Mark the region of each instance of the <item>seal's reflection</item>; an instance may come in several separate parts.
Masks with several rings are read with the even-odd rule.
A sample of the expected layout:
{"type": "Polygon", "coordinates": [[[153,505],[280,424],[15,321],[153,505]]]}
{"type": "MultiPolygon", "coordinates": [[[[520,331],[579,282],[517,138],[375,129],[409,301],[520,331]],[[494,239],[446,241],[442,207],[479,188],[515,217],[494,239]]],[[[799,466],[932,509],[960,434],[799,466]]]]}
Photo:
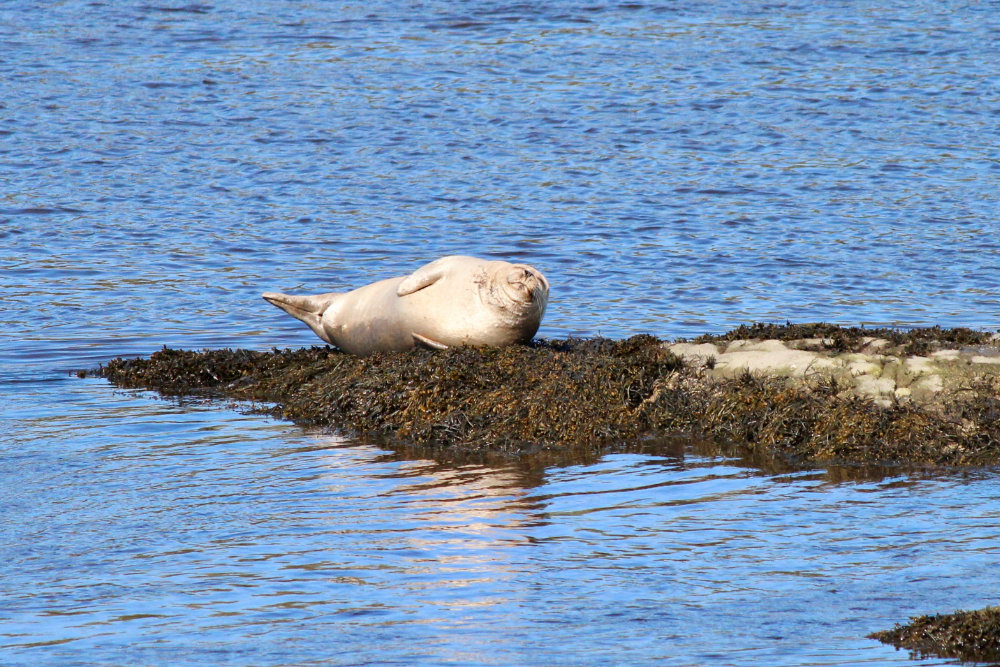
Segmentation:
{"type": "Polygon", "coordinates": [[[450,466],[427,460],[401,460],[383,450],[331,438],[324,456],[326,487],[339,501],[328,507],[327,520],[335,525],[336,548],[350,550],[342,564],[351,571],[353,583],[406,591],[409,604],[455,607],[489,606],[501,599],[519,599],[524,593],[521,576],[538,565],[520,548],[533,544],[533,529],[547,522],[544,504],[531,494],[542,483],[544,472],[516,466],[496,467],[477,465],[450,466]]]}

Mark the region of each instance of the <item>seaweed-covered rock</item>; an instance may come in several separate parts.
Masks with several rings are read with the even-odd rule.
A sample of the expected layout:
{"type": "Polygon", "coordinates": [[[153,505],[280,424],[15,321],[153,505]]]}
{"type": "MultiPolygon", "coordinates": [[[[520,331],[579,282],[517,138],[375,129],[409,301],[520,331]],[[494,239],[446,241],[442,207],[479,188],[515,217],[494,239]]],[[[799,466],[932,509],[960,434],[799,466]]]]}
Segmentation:
{"type": "Polygon", "coordinates": [[[101,372],[119,386],[148,388],[171,394],[203,392],[243,399],[276,403],[280,415],[303,424],[332,427],[363,434],[387,436],[413,443],[446,446],[467,451],[489,450],[512,453],[555,447],[592,448],[611,442],[634,439],[650,431],[637,409],[654,391],[656,382],[684,365],[654,337],[642,336],[624,341],[574,340],[499,348],[457,348],[436,352],[420,350],[397,353],[382,353],[363,358],[344,354],[330,348],[256,353],[239,350],[196,352],[161,350],[148,359],[114,360],[101,372]]]}
{"type": "Polygon", "coordinates": [[[946,658],[957,658],[964,661],[991,662],[1000,661],[1000,607],[988,607],[979,610],[969,611],[959,611],[949,614],[913,617],[907,625],[896,625],[893,629],[873,633],[868,637],[901,648],[905,648],[922,655],[933,655],[946,658]]]}
{"type": "Polygon", "coordinates": [[[147,359],[116,359],[100,372],[119,386],[147,388],[174,395],[199,392],[274,405],[269,411],[305,425],[333,428],[394,443],[426,447],[443,456],[487,452],[508,456],[542,451],[559,452],[582,461],[607,447],[621,447],[672,434],[693,434],[741,447],[750,453],[805,463],[909,463],[951,465],[985,465],[1000,462],[1000,377],[984,376],[964,380],[960,390],[935,402],[932,409],[896,397],[880,403],[857,393],[835,376],[797,382],[765,372],[718,376],[708,364],[683,361],[654,336],[637,336],[623,341],[570,339],[498,348],[457,348],[436,352],[420,350],[358,358],[327,347],[265,353],[240,350],[194,352],[163,349],[147,359]]]}

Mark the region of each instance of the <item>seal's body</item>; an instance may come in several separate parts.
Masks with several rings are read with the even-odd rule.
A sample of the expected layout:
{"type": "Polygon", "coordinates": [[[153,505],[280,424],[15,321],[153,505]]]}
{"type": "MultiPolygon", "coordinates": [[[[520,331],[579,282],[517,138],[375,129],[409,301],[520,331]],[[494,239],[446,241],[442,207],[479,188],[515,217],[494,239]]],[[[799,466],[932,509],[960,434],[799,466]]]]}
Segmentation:
{"type": "Polygon", "coordinates": [[[530,341],[539,327],[548,299],[549,283],[541,273],[528,265],[458,256],[449,256],[431,262],[407,276],[385,279],[345,293],[332,293],[310,296],[295,296],[268,292],[263,298],[304,322],[323,340],[353,354],[366,355],[376,352],[406,350],[418,345],[438,349],[454,346],[497,346],[530,341]]]}

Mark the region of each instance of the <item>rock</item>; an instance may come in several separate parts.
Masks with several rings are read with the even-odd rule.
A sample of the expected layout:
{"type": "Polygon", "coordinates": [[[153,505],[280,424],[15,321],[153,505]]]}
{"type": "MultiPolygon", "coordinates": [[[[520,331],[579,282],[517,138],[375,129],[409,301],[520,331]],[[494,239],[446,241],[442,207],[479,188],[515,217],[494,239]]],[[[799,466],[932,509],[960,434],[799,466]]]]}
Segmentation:
{"type": "Polygon", "coordinates": [[[762,377],[783,378],[793,385],[813,386],[821,382],[834,381],[844,386],[853,395],[870,398],[885,406],[895,401],[913,402],[925,406],[938,405],[951,399],[972,381],[1000,376],[1000,346],[995,335],[982,334],[977,346],[961,346],[947,339],[975,340],[971,332],[930,329],[944,340],[929,338],[910,341],[905,345],[895,344],[887,338],[864,336],[846,344],[840,335],[791,339],[724,339],[724,346],[714,342],[666,344],[668,350],[691,363],[706,366],[706,376],[712,379],[732,379],[748,372],[762,377]],[[926,354],[905,354],[915,341],[926,354]]]}

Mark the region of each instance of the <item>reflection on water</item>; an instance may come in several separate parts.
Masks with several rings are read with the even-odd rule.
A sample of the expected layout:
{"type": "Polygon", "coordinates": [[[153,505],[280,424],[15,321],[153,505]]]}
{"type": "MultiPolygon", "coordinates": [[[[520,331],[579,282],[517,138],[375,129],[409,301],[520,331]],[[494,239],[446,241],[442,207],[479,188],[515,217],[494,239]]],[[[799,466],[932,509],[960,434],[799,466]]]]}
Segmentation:
{"type": "Polygon", "coordinates": [[[822,470],[771,474],[748,469],[733,459],[697,454],[616,454],[594,464],[544,469],[444,465],[424,460],[398,460],[387,452],[232,411],[219,404],[159,400],[150,395],[116,392],[98,380],[72,380],[60,406],[38,407],[43,385],[24,385],[6,397],[10,445],[2,461],[4,526],[0,640],[7,664],[65,663],[208,662],[324,664],[391,663],[595,664],[646,662],[669,664],[887,664],[907,657],[861,637],[916,612],[984,604],[983,593],[997,583],[998,494],[991,474],[887,476],[837,481],[822,470]]]}

